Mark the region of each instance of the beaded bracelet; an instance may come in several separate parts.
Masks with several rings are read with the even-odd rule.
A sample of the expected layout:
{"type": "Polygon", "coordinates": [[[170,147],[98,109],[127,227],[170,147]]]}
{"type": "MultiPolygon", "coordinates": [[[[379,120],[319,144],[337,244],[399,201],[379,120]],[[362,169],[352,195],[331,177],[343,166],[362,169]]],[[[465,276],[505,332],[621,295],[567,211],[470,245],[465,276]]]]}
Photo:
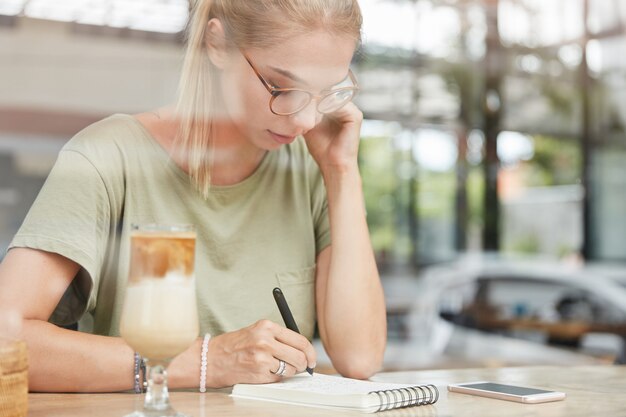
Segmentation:
{"type": "Polygon", "coordinates": [[[135,393],[145,393],[147,388],[146,369],[145,363],[142,357],[136,352],[134,354],[134,381],[133,388],[135,393]]]}
{"type": "Polygon", "coordinates": [[[134,388],[134,392],[138,394],[142,393],[141,374],[140,375],[141,369],[141,364],[143,361],[142,362],[141,357],[136,351],[134,354],[134,382],[133,386],[134,388]]]}
{"type": "Polygon", "coordinates": [[[208,344],[211,336],[208,332],[204,336],[202,343],[201,358],[200,377],[199,392],[204,393],[206,392],[206,384],[207,368],[207,364],[208,344]]]}
{"type": "Polygon", "coordinates": [[[140,368],[143,382],[142,385],[142,391],[144,394],[147,390],[148,382],[146,376],[146,366],[144,358],[140,357],[140,368]]]}

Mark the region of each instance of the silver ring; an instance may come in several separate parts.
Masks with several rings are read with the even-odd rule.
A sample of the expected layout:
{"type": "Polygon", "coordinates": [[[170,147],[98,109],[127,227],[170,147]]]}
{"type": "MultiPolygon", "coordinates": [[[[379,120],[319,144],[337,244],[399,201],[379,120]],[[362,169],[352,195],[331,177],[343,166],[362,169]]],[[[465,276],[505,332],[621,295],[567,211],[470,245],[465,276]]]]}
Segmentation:
{"type": "Polygon", "coordinates": [[[282,360],[279,359],[279,364],[278,368],[274,373],[272,370],[272,373],[282,377],[285,374],[286,370],[286,363],[282,360]]]}

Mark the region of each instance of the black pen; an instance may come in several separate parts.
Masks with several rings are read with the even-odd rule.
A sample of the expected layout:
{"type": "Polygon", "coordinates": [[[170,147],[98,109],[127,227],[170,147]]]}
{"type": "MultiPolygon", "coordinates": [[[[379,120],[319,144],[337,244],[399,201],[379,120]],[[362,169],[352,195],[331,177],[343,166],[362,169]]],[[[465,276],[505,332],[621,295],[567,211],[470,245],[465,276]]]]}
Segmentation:
{"type": "MultiPolygon", "coordinates": [[[[300,333],[296,323],[290,310],[285,297],[280,288],[277,287],[273,289],[273,295],[283,320],[287,328],[298,333],[300,333]]],[[[311,375],[313,375],[313,369],[307,366],[306,371],[311,375]]]]}

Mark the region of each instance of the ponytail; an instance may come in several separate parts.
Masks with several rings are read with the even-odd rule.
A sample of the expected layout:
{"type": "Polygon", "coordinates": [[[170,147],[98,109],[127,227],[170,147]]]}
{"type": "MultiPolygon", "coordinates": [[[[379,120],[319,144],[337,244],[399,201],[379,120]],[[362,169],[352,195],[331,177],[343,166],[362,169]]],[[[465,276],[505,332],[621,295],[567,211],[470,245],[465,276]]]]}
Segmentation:
{"type": "Polygon", "coordinates": [[[192,9],[187,32],[187,47],[180,80],[176,113],[180,123],[176,139],[176,154],[187,162],[189,175],[203,197],[207,199],[210,189],[210,150],[212,145],[211,130],[212,123],[211,116],[216,105],[215,100],[214,85],[215,74],[206,49],[207,25],[211,14],[212,0],[196,0],[192,9]]]}

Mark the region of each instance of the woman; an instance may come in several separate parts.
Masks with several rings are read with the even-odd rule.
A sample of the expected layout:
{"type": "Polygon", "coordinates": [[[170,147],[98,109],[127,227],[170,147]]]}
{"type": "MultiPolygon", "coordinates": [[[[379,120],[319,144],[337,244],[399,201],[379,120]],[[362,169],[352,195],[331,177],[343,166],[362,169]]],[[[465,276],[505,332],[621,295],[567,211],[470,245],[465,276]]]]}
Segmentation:
{"type": "MultiPolygon", "coordinates": [[[[84,129],[66,145],[0,267],[0,307],[18,310],[25,317],[24,336],[30,350],[30,389],[36,391],[115,391],[133,388],[133,352],[119,336],[119,318],[128,268],[128,234],[132,223],[194,223],[198,232],[196,274],[201,332],[213,334],[208,345],[206,387],[222,387],[242,382],[259,383],[278,381],[281,361],[287,363],[283,376],[315,367],[316,356],[310,341],[316,321],[322,342],[337,371],[346,376],[366,379],[380,367],[387,338],[384,299],[368,235],[357,158],[361,112],[350,102],[357,83],[348,68],[360,38],[361,14],[356,0],[198,0],[190,21],[187,52],[181,80],[178,106],[132,116],[115,115],[84,129]],[[269,292],[278,284],[285,291],[302,335],[284,328],[269,292]],[[69,331],[53,324],[66,324],[92,317],[92,333],[69,331]]],[[[171,388],[199,387],[201,338],[170,363],[169,379],[171,388]]]]}

